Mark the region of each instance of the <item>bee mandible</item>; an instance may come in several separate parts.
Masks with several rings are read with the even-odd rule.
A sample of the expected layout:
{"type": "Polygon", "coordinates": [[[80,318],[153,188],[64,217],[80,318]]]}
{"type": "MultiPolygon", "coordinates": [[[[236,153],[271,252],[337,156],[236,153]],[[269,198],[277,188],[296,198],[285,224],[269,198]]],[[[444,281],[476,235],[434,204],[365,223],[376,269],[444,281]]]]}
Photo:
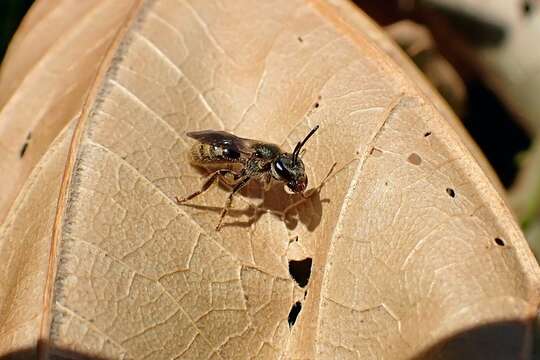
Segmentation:
{"type": "Polygon", "coordinates": [[[221,212],[216,231],[220,230],[224,218],[232,203],[233,196],[253,179],[257,179],[264,184],[265,190],[269,189],[272,180],[284,183],[284,190],[290,194],[299,193],[304,195],[308,182],[303,161],[300,157],[300,152],[305,144],[318,129],[317,124],[302,141],[298,142],[292,153],[283,152],[278,145],[250,139],[242,138],[230,133],[223,131],[208,130],[189,132],[186,135],[198,141],[191,149],[191,160],[194,165],[205,167],[218,167],[218,169],[211,173],[202,185],[201,189],[183,198],[176,197],[177,204],[181,204],[194,198],[205,192],[216,180],[221,181],[231,186],[232,190],[229,195],[221,212]]]}

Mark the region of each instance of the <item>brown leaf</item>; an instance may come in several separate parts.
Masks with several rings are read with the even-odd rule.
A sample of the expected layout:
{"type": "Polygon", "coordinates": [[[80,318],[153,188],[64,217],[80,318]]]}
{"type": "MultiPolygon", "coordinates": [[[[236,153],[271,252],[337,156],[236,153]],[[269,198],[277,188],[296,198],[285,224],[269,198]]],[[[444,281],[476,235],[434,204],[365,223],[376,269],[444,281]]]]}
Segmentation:
{"type": "MultiPolygon", "coordinates": [[[[462,129],[418,75],[409,75],[381,49],[385,43],[372,33],[380,31],[349,5],[335,0],[333,6],[320,1],[236,2],[162,0],[134,3],[117,24],[124,23],[94,80],[86,83],[84,105],[76,124],[61,132],[38,163],[14,203],[0,231],[1,280],[0,284],[0,354],[28,347],[45,356],[95,356],[105,358],[376,358],[449,357],[489,353],[502,358],[528,357],[529,324],[538,303],[539,268],[503,200],[481,168],[483,157],[471,155],[472,144],[462,136],[462,129]],[[228,190],[217,185],[185,207],[176,205],[173,199],[200,188],[202,174],[188,163],[190,140],[184,132],[199,129],[225,129],[239,135],[280,144],[287,151],[317,123],[322,127],[308,144],[304,159],[312,187],[320,183],[334,162],[339,164],[321,191],[286,215],[283,210],[300,198],[285,194],[279,185],[266,192],[254,185],[238,196],[221,232],[213,231],[228,190]]],[[[58,99],[58,103],[81,108],[80,99],[58,99]]],[[[86,46],[96,40],[82,37],[79,43],[86,46]]],[[[107,21],[96,16],[93,22],[107,21]]]]}
{"type": "Polygon", "coordinates": [[[12,42],[3,62],[0,74],[0,164],[0,181],[2,188],[0,195],[0,221],[4,219],[15,198],[32,170],[61,130],[69,122],[77,119],[102,60],[131,6],[129,1],[77,2],[63,0],[51,2],[43,1],[37,2],[23,22],[12,42]]]}

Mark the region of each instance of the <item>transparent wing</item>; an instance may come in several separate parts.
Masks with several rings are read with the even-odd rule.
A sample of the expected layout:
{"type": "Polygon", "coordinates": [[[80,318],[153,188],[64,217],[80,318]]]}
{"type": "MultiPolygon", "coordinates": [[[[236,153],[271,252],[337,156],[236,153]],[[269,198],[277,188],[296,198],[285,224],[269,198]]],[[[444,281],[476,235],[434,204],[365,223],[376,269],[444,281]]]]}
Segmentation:
{"type": "Polygon", "coordinates": [[[256,145],[260,143],[254,140],[242,138],[230,133],[224,131],[205,130],[201,131],[188,132],[186,135],[202,143],[223,147],[246,155],[251,155],[254,151],[256,145]]]}

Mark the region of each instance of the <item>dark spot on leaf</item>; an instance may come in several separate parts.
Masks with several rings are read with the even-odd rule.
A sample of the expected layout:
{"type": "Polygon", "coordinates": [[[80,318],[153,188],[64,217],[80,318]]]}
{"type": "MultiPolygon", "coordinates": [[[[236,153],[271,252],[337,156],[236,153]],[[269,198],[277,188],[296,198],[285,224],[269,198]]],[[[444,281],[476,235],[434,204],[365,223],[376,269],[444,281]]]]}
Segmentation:
{"type": "Polygon", "coordinates": [[[497,245],[500,246],[505,246],[505,243],[503,239],[496,237],[494,240],[497,245]]]}
{"type": "Polygon", "coordinates": [[[447,188],[446,191],[449,196],[453,198],[455,197],[455,191],[451,188],[447,188]]]}
{"type": "Polygon", "coordinates": [[[28,142],[25,142],[21,148],[20,153],[20,158],[22,158],[25,154],[26,151],[28,147],[28,142]]]}
{"type": "Polygon", "coordinates": [[[317,99],[318,100],[314,103],[313,108],[316,109],[320,107],[320,102],[322,98],[322,96],[320,95],[318,95],[317,99]]]}
{"type": "Polygon", "coordinates": [[[382,155],[382,151],[374,147],[370,150],[370,155],[373,155],[374,157],[378,157],[382,155]]]}
{"type": "Polygon", "coordinates": [[[429,132],[425,132],[427,133],[424,133],[424,137],[428,137],[433,133],[429,132]]]}
{"type": "Polygon", "coordinates": [[[411,153],[407,159],[408,161],[409,162],[414,165],[420,165],[422,161],[421,157],[417,154],[415,153],[411,153]]]}
{"type": "Polygon", "coordinates": [[[297,236],[293,237],[289,239],[289,244],[293,243],[294,242],[298,242],[299,237],[297,236]]]}
{"type": "Polygon", "coordinates": [[[27,150],[29,143],[30,140],[32,136],[32,133],[30,132],[28,132],[25,143],[22,146],[20,150],[20,158],[22,158],[27,150]]]}
{"type": "Polygon", "coordinates": [[[295,323],[298,316],[301,310],[302,306],[302,304],[298,301],[294,304],[293,304],[291,308],[289,313],[288,318],[289,327],[292,327],[295,323]]]}
{"type": "Polygon", "coordinates": [[[308,284],[311,273],[312,262],[312,258],[307,258],[299,261],[291,260],[289,262],[289,272],[294,280],[297,282],[300,287],[304,287],[308,284]]]}

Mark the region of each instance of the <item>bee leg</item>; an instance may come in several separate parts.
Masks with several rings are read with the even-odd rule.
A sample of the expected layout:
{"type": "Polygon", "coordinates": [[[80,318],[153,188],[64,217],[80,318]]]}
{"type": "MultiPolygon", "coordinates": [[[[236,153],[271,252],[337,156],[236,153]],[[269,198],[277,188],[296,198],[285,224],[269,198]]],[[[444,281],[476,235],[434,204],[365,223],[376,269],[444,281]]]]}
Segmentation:
{"type": "Polygon", "coordinates": [[[328,181],[334,170],[337,165],[337,162],[334,162],[333,164],[326,175],[318,186],[309,190],[306,191],[301,194],[304,199],[307,199],[317,192],[319,192],[325,184],[328,181]]]}
{"type": "Polygon", "coordinates": [[[226,178],[227,175],[231,175],[235,179],[240,175],[228,169],[220,169],[211,174],[203,184],[200,190],[197,191],[186,197],[180,199],[180,198],[176,197],[177,204],[181,204],[194,198],[208,190],[213,183],[219,178],[227,179],[226,178]]]}
{"type": "Polygon", "coordinates": [[[248,176],[244,178],[239,180],[238,182],[233,188],[227,199],[220,215],[219,221],[216,227],[216,231],[219,231],[221,228],[223,220],[228,210],[231,206],[233,198],[233,196],[247,184],[251,179],[252,178],[248,176]]]}

